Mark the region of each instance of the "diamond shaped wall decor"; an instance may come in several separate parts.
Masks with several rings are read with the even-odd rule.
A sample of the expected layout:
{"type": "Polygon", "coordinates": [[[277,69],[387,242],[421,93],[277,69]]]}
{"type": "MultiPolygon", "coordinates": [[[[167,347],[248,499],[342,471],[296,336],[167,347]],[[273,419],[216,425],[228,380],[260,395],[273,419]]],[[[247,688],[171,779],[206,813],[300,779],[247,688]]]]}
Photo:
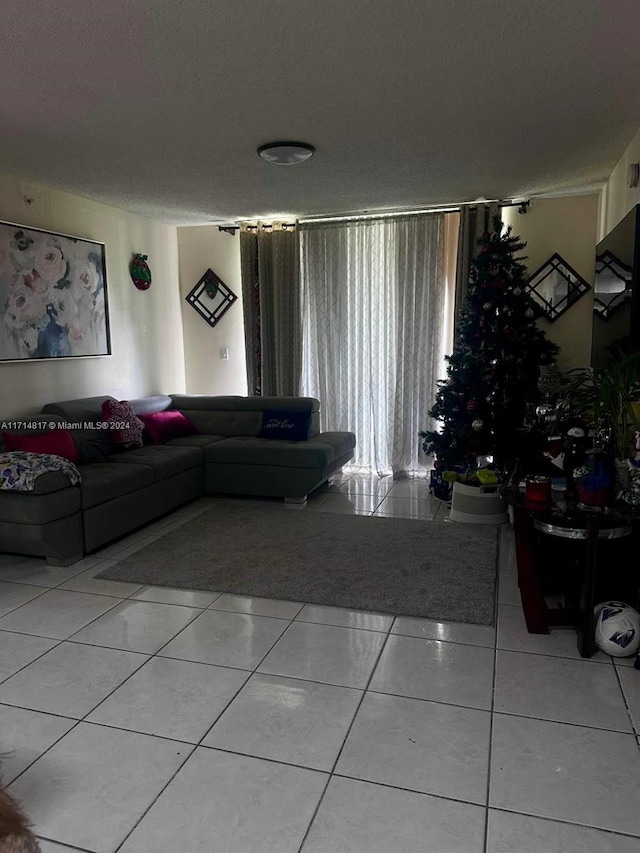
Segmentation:
{"type": "Polygon", "coordinates": [[[618,310],[631,300],[633,284],[633,268],[623,262],[611,252],[607,250],[596,257],[594,288],[594,314],[606,322],[618,310]]]}
{"type": "Polygon", "coordinates": [[[212,270],[208,269],[192,290],[186,297],[187,301],[213,328],[238,297],[231,290],[212,270]]]}
{"type": "Polygon", "coordinates": [[[540,309],[544,317],[552,322],[557,319],[586,293],[591,287],[558,253],[554,254],[528,278],[526,289],[531,298],[540,309]]]}

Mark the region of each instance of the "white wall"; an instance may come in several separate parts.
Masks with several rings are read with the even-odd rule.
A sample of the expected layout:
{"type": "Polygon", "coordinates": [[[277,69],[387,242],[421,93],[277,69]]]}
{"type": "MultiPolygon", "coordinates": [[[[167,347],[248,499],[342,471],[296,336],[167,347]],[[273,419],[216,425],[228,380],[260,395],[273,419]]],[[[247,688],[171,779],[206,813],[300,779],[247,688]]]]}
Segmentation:
{"type": "Polygon", "coordinates": [[[598,242],[611,231],[636,204],[640,203],[640,187],[632,188],[627,187],[628,164],[640,162],[640,130],[632,140],[612,172],[600,195],[598,218],[598,242]]]}
{"type": "Polygon", "coordinates": [[[193,226],[178,228],[181,303],[183,318],[187,393],[221,395],[247,395],[247,388],[241,282],[239,233],[232,235],[218,230],[217,226],[193,226]],[[209,267],[239,297],[213,328],[184,300],[209,267]],[[229,348],[229,361],[222,360],[219,355],[222,348],[229,348]]]}
{"type": "Polygon", "coordinates": [[[105,242],[106,248],[107,280],[112,356],[66,359],[32,360],[15,363],[0,363],[0,417],[4,418],[36,412],[47,402],[89,396],[110,394],[120,399],[133,398],[153,393],[180,393],[185,389],[184,349],[179,297],[177,229],[82,198],[43,187],[26,184],[18,178],[0,175],[0,220],[105,242]],[[153,278],[152,288],[144,292],[136,289],[129,276],[128,266],[134,252],[147,254],[153,278]],[[29,207],[24,200],[25,194],[34,200],[29,207]]]}
{"type": "MultiPolygon", "coordinates": [[[[541,265],[556,251],[593,287],[594,276],[598,202],[598,195],[575,196],[534,199],[527,215],[518,215],[515,207],[503,208],[503,219],[506,225],[512,225],[514,234],[520,236],[527,244],[524,254],[528,257],[526,263],[529,273],[533,273],[541,265]]],[[[548,337],[561,347],[558,357],[558,364],[561,370],[587,366],[590,362],[593,303],[593,294],[591,290],[553,323],[543,320],[539,320],[539,327],[544,330],[548,337]]]]}

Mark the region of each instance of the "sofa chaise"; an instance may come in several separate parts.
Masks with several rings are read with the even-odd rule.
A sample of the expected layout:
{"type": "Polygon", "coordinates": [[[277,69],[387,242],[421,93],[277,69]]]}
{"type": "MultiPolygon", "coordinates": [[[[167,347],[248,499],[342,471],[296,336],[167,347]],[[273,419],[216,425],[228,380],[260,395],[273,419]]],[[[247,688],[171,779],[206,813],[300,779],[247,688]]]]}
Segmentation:
{"type": "Polygon", "coordinates": [[[95,425],[102,422],[102,404],[113,397],[101,396],[45,404],[42,414],[27,418],[33,425],[22,433],[69,429],[81,457],[77,466],[83,480],[75,486],[59,471],[39,476],[33,492],[0,491],[0,551],[42,556],[52,565],[69,565],[111,541],[141,527],[173,509],[204,494],[232,494],[282,498],[300,503],[352,457],[356,438],[351,432],[319,432],[319,402],[313,398],[215,396],[199,395],[158,395],[131,401],[135,413],[141,416],[178,409],[194,424],[197,433],[118,452],[95,425]],[[300,440],[264,437],[266,417],[282,412],[283,416],[293,413],[308,417],[307,435],[300,440]]]}

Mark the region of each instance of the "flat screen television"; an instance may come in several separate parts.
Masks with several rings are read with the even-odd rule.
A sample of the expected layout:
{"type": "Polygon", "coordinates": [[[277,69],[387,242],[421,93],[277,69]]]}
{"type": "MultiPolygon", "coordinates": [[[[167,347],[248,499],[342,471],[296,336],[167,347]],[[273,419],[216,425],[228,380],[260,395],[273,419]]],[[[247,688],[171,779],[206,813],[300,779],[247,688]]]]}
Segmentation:
{"type": "Polygon", "coordinates": [[[594,280],[594,299],[591,361],[592,365],[606,361],[613,347],[620,346],[626,351],[640,351],[640,205],[636,205],[596,246],[596,264],[594,280]]]}

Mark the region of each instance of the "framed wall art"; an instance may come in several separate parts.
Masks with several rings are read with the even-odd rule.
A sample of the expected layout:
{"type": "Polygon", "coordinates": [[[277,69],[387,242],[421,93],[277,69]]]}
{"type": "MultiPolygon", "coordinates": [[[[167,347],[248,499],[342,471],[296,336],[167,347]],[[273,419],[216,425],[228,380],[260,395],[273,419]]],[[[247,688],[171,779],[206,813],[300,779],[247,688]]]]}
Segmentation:
{"type": "Polygon", "coordinates": [[[0,222],[0,361],[111,355],[104,244],[94,241],[4,222],[0,222]]]}

